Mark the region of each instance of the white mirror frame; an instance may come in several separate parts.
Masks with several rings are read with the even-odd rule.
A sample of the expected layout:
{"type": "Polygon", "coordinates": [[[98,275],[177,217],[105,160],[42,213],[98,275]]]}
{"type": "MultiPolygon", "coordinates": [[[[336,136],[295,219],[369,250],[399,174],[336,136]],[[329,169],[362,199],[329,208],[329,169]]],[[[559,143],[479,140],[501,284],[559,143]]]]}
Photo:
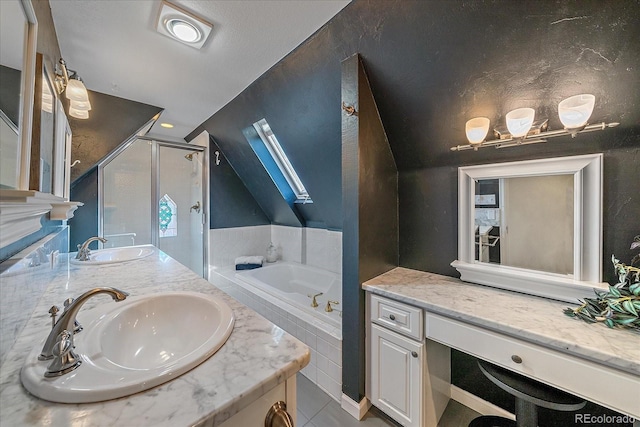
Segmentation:
{"type": "Polygon", "coordinates": [[[458,171],[458,259],[450,264],[460,272],[461,280],[573,303],[578,299],[594,295],[593,289],[607,289],[608,285],[602,282],[602,180],[603,154],[585,155],[462,167],[458,171]],[[485,179],[552,175],[571,174],[574,178],[574,266],[573,277],[564,275],[520,268],[480,262],[475,260],[475,181],[485,179]]]}

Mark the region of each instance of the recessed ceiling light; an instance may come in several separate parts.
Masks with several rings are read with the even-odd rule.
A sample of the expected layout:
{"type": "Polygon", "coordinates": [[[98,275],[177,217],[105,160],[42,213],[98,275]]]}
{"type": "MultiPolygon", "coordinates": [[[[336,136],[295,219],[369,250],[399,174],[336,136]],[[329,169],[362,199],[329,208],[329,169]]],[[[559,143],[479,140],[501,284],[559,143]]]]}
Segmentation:
{"type": "Polygon", "coordinates": [[[174,125],[170,123],[161,123],[160,126],[164,128],[168,128],[169,129],[174,127],[174,125]]]}
{"type": "Polygon", "coordinates": [[[199,49],[203,46],[212,29],[212,24],[193,14],[163,0],[156,28],[158,32],[188,45],[199,49]]]}

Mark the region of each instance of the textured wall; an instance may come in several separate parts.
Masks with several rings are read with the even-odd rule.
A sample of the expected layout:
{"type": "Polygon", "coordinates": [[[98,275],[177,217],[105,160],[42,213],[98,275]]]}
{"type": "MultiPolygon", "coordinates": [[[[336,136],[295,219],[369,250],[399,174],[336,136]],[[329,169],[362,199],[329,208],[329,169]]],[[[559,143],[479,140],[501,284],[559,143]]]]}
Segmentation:
{"type": "MultiPolygon", "coordinates": [[[[449,263],[457,257],[457,166],[604,152],[604,231],[603,260],[605,279],[614,280],[608,266],[611,253],[628,260],[630,239],[640,232],[640,62],[640,4],[635,0],[608,1],[605,8],[600,0],[445,1],[355,0],[308,40],[272,68],[195,131],[208,130],[270,219],[283,201],[242,136],[241,129],[266,116],[316,203],[305,217],[339,227],[348,213],[342,202],[340,146],[340,61],[358,52],[362,56],[373,93],[399,172],[399,249],[401,266],[458,277],[449,263]],[[592,121],[621,121],[619,128],[570,138],[559,138],[546,144],[500,150],[490,149],[453,153],[449,147],[466,142],[464,130],[466,119],[485,114],[493,124],[504,124],[504,115],[513,108],[530,106],[549,119],[550,129],[558,129],[557,103],[568,96],[587,92],[597,96],[592,121]]],[[[353,250],[345,242],[344,251],[353,250]]]]}
{"type": "Polygon", "coordinates": [[[343,341],[348,344],[343,347],[343,392],[357,403],[364,397],[365,367],[365,297],[360,284],[397,266],[398,262],[398,175],[395,162],[388,143],[368,81],[366,72],[358,55],[354,55],[342,62],[342,101],[344,105],[354,107],[357,111],[354,115],[342,114],[343,209],[344,213],[343,234],[343,287],[342,291],[343,311],[343,341]]]}
{"type": "Polygon", "coordinates": [[[161,112],[162,108],[88,90],[92,108],[89,119],[76,119],[69,116],[69,121],[72,132],[72,162],[78,160],[82,161],[71,169],[71,180],[74,181],[138,131],[157,114],[161,112]]]}

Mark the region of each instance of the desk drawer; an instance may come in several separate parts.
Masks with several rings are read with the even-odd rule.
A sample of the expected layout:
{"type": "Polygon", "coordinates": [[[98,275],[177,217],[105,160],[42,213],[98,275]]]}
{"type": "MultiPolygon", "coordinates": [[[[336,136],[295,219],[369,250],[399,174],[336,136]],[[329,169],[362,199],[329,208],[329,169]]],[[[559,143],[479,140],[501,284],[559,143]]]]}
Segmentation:
{"type": "Polygon", "coordinates": [[[617,370],[567,354],[445,317],[426,312],[426,337],[529,377],[634,417],[640,419],[640,376],[617,370]],[[611,390],[616,390],[615,399],[611,398],[611,390]]]}
{"type": "Polygon", "coordinates": [[[418,308],[399,302],[375,295],[371,294],[370,305],[370,318],[373,322],[392,330],[417,340],[420,341],[424,339],[422,309],[418,308]]]}

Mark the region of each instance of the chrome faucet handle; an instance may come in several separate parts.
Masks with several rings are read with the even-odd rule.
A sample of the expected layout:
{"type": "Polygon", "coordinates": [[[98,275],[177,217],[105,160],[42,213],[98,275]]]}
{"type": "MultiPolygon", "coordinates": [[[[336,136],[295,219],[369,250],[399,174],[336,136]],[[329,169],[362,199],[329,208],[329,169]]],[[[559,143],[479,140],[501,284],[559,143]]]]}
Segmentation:
{"type": "Polygon", "coordinates": [[[330,312],[334,311],[333,307],[330,305],[333,304],[338,305],[339,303],[340,302],[328,300],[327,303],[327,304],[324,310],[326,312],[330,312]]]}
{"type": "Polygon", "coordinates": [[[58,339],[52,349],[53,359],[49,365],[44,375],[47,378],[58,377],[70,372],[78,368],[82,362],[78,355],[73,351],[74,347],[73,343],[72,334],[68,330],[64,330],[58,335],[58,339]]]}
{"type": "Polygon", "coordinates": [[[310,298],[312,298],[311,307],[318,307],[318,303],[317,302],[316,297],[323,295],[323,292],[320,292],[320,293],[313,295],[306,295],[310,298]]]}
{"type": "MultiPolygon", "coordinates": [[[[76,334],[82,331],[84,329],[83,328],[80,323],[76,320],[74,320],[74,326],[73,333],[76,334]]],[[[68,307],[74,302],[74,298],[68,298],[68,299],[64,301],[63,306],[64,304],[64,311],[63,313],[67,311],[68,307]]]]}
{"type": "Polygon", "coordinates": [[[48,314],[49,312],[51,319],[52,317],[52,330],[56,323],[56,317],[57,313],[61,310],[55,305],[54,305],[49,309],[48,314]]]}

